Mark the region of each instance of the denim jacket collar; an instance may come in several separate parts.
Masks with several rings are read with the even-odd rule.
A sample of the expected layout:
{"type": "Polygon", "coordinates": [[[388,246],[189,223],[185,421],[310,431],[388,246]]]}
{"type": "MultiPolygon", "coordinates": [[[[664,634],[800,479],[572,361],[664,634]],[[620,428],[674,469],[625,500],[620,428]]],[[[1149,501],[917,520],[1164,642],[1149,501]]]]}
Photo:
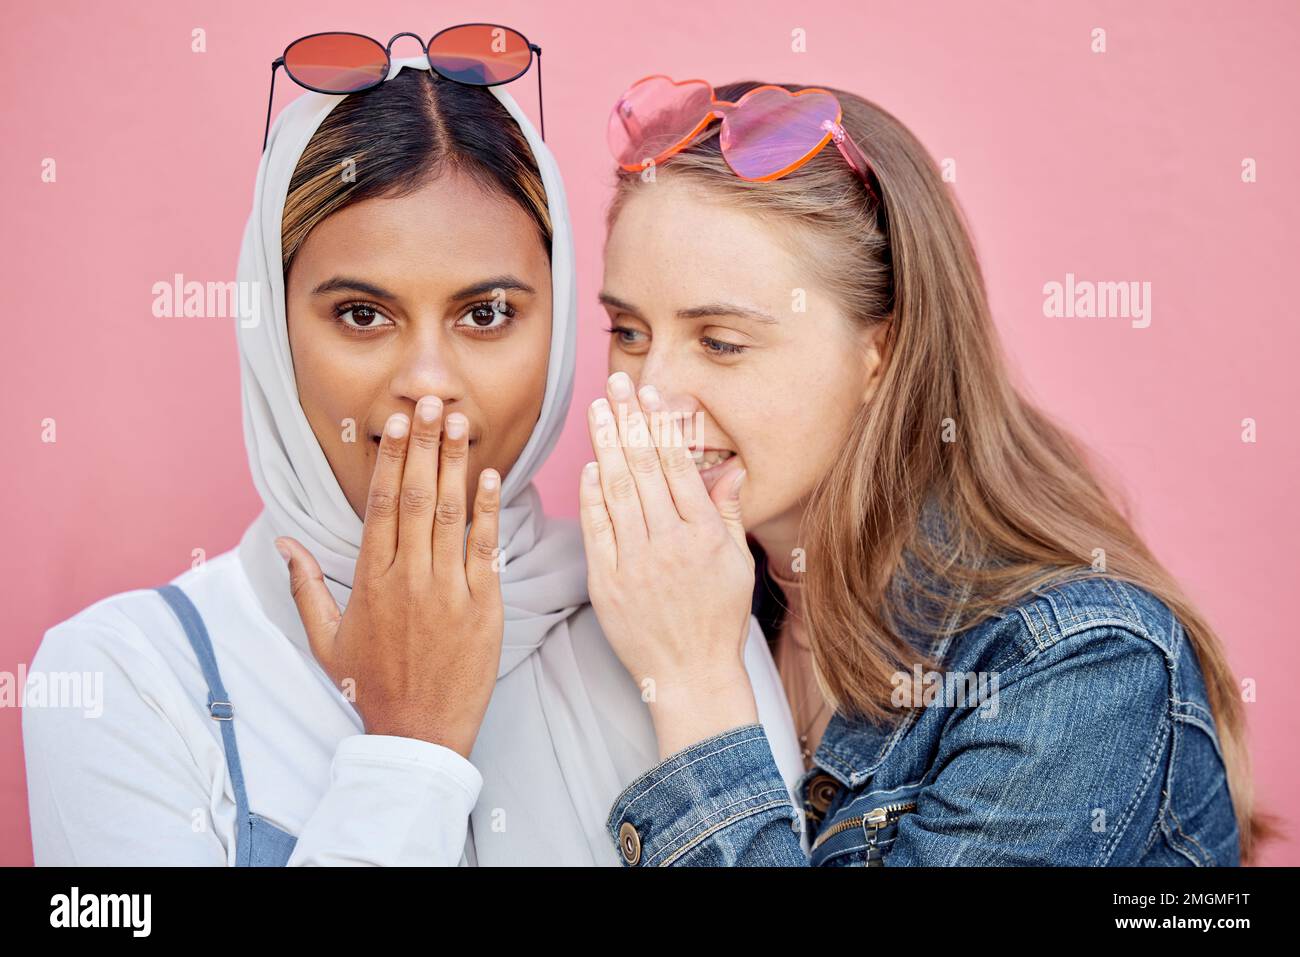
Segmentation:
{"type": "Polygon", "coordinates": [[[874,773],[887,757],[913,719],[913,714],[909,713],[893,725],[872,723],[864,718],[846,715],[837,711],[830,719],[814,756],[815,771],[821,771],[829,774],[846,787],[855,788],[874,773]]]}
{"type": "MultiPolygon", "coordinates": [[[[850,715],[837,711],[833,714],[823,734],[813,759],[814,772],[819,768],[832,776],[845,786],[855,788],[873,775],[914,722],[919,712],[915,708],[902,713],[896,720],[873,721],[861,716],[850,715]]],[[[934,660],[943,660],[954,636],[947,630],[942,638],[930,646],[934,660]]]]}
{"type": "MultiPolygon", "coordinates": [[[[854,788],[874,774],[916,719],[917,710],[910,710],[891,722],[887,718],[879,723],[837,711],[832,715],[813,758],[813,767],[803,775],[800,785],[819,773],[828,773],[845,786],[854,788]]],[[[756,587],[751,609],[766,630],[774,631],[779,620],[770,620],[764,616],[771,608],[761,600],[760,590],[764,587],[768,559],[762,549],[751,547],[756,559],[756,587]]],[[[936,661],[946,656],[952,637],[953,620],[949,620],[939,637],[906,631],[904,636],[918,649],[926,649],[936,661]]],[[[943,540],[947,536],[949,527],[937,499],[932,496],[923,507],[918,521],[925,535],[943,540]]]]}

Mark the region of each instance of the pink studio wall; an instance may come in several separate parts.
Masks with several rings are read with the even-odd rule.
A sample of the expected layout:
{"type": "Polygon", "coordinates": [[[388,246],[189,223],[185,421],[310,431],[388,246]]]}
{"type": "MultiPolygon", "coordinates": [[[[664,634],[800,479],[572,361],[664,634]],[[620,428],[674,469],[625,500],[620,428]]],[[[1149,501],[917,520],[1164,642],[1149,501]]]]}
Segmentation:
{"type": "MultiPolygon", "coordinates": [[[[1128,493],[1140,528],[1221,631],[1238,674],[1258,682],[1249,712],[1260,799],[1266,807],[1295,820],[1300,719],[1284,683],[1300,664],[1293,623],[1300,520],[1294,358],[1300,339],[1288,290],[1300,207],[1294,98],[1300,9],[1290,2],[1224,3],[776,2],[660,4],[571,2],[309,3],[28,1],[7,5],[0,57],[8,146],[0,256],[11,306],[0,361],[4,400],[4,628],[0,632],[0,672],[30,660],[46,628],[110,593],[162,583],[187,568],[196,546],[211,557],[231,547],[259,508],[242,445],[236,345],[229,319],[154,319],[151,286],[178,273],[203,282],[232,280],[259,156],[270,62],[294,37],[331,28],[388,36],[475,20],[512,24],[544,48],[548,140],[565,173],[578,245],[581,338],[578,381],[568,429],[538,483],[551,511],[575,514],[577,473],[588,454],[581,410],[598,392],[605,368],[604,314],[595,303],[601,272],[602,217],[611,181],[603,121],[621,89],[645,73],[832,84],[869,96],[906,121],[937,158],[956,161],[955,190],[973,226],[998,323],[1025,388],[1097,449],[1128,493]],[[1151,322],[1045,317],[1043,285],[1078,280],[1151,282],[1151,322]],[[57,420],[57,444],[40,440],[45,418],[57,420]],[[1106,30],[1106,53],[1091,52],[1091,32],[1106,30]],[[41,182],[44,159],[57,161],[57,182],[41,182]],[[191,52],[193,29],[206,31],[206,53],[191,52]],[[1242,182],[1243,159],[1256,160],[1257,182],[1242,182]],[[1257,442],[1242,441],[1244,418],[1256,420],[1257,442]],[[792,52],[794,30],[805,30],[807,52],[792,52]]],[[[0,708],[0,865],[31,862],[18,708],[0,708]]],[[[1300,864],[1300,838],[1273,847],[1265,862],[1300,864]]],[[[536,79],[530,74],[511,90],[535,120],[536,79]]],[[[280,76],[277,112],[298,92],[280,76]]]]}

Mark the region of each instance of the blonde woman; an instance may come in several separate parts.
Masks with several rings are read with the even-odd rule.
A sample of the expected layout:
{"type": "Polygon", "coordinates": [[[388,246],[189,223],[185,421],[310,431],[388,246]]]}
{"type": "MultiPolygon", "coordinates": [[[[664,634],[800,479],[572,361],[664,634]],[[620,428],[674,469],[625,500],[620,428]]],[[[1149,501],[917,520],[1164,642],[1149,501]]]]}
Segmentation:
{"type": "Polygon", "coordinates": [[[956,203],[922,145],[894,116],[846,91],[744,82],[711,89],[706,82],[647,77],[620,98],[610,118],[610,140],[621,169],[609,216],[602,300],[610,318],[610,385],[588,416],[597,460],[586,467],[580,491],[592,600],[606,634],[634,679],[655,678],[658,760],[616,799],[606,824],[627,865],[1235,865],[1253,856],[1267,829],[1253,805],[1242,707],[1221,641],[1105,492],[1078,443],[1013,389],[999,348],[979,267],[956,203]],[[766,621],[806,759],[797,802],[787,801],[738,656],[752,602],[766,621]]]}

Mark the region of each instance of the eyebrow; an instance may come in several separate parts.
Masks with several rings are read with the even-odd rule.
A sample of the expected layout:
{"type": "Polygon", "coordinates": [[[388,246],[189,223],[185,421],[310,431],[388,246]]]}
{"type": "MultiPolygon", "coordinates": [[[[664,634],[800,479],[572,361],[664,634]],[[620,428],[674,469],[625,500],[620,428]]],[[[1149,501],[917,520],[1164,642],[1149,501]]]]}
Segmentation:
{"type": "MultiPolygon", "coordinates": [[[[351,291],[381,299],[393,301],[399,298],[396,294],[374,284],[358,278],[342,276],[336,276],[319,284],[312,292],[313,295],[322,295],[338,291],[351,291]]],[[[534,288],[520,279],[510,275],[501,275],[472,284],[457,291],[449,297],[449,301],[456,301],[493,292],[498,289],[531,294],[535,292],[534,288]]]]}
{"type": "MultiPolygon", "coordinates": [[[[715,316],[730,316],[749,319],[765,324],[780,324],[777,319],[763,311],[733,303],[715,302],[684,309],[677,310],[676,317],[682,319],[694,319],[715,316]]],[[[601,292],[598,297],[601,304],[641,317],[640,311],[631,304],[607,292],[601,292]]]]}

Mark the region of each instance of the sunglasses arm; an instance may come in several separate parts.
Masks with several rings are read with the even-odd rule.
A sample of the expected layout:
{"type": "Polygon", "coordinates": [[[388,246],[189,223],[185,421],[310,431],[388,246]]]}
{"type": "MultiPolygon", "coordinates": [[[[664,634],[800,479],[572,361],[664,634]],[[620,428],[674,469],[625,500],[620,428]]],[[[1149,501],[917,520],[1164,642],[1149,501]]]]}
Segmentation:
{"type": "Polygon", "coordinates": [[[539,121],[542,140],[545,141],[544,108],[543,98],[542,75],[542,47],[530,43],[530,47],[536,55],[537,62],[538,94],[539,121]]]}
{"type": "Polygon", "coordinates": [[[872,197],[879,201],[879,197],[871,182],[871,167],[867,157],[841,124],[827,121],[825,126],[831,134],[833,141],[849,165],[857,174],[867,188],[872,197]]]}
{"type": "Polygon", "coordinates": [[[284,62],[283,56],[273,61],[272,66],[270,94],[268,98],[268,106],[266,124],[264,135],[264,140],[262,151],[265,152],[266,146],[269,136],[269,129],[274,92],[274,85],[276,73],[278,69],[284,62]]]}

